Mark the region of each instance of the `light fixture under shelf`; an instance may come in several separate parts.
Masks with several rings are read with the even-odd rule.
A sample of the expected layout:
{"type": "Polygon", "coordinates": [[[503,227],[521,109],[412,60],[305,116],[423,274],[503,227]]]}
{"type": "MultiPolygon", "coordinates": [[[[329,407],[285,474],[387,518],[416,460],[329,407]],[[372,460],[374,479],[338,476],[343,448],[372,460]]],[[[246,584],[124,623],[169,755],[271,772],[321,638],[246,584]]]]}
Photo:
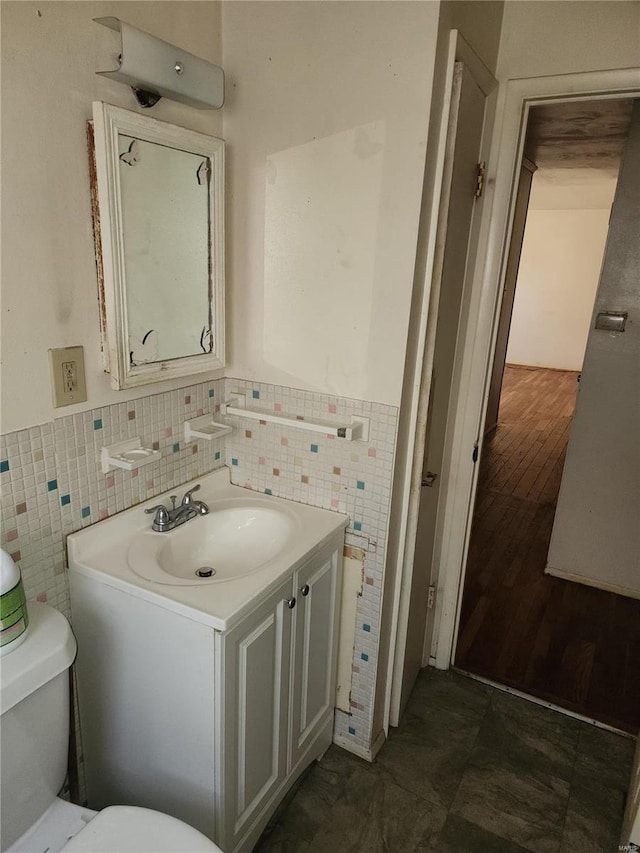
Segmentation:
{"type": "Polygon", "coordinates": [[[115,69],[95,73],[131,86],[141,107],[152,107],[162,96],[201,109],[218,109],[224,104],[224,73],[221,68],[213,64],[114,17],[110,16],[92,19],[120,35],[114,51],[114,61],[118,63],[115,69]]]}
{"type": "Polygon", "coordinates": [[[112,470],[118,468],[130,471],[152,463],[161,458],[161,451],[143,447],[140,437],[135,437],[102,448],[101,455],[102,472],[105,474],[112,470]]]}
{"type": "Polygon", "coordinates": [[[213,421],[211,415],[204,415],[184,422],[184,437],[185,443],[189,443],[196,439],[211,441],[231,432],[232,428],[230,426],[213,421]]]}

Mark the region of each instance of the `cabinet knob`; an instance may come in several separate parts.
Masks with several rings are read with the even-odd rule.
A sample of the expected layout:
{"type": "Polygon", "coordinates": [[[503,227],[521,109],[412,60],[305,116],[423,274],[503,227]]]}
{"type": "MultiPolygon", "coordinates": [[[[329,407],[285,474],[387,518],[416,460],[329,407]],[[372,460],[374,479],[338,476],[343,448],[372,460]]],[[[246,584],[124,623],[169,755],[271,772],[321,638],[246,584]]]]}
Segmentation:
{"type": "Polygon", "coordinates": [[[296,597],[292,597],[284,601],[289,609],[293,609],[296,605],[296,597]]]}
{"type": "Polygon", "coordinates": [[[301,589],[301,594],[305,597],[309,594],[310,590],[309,584],[305,584],[301,589]]]}

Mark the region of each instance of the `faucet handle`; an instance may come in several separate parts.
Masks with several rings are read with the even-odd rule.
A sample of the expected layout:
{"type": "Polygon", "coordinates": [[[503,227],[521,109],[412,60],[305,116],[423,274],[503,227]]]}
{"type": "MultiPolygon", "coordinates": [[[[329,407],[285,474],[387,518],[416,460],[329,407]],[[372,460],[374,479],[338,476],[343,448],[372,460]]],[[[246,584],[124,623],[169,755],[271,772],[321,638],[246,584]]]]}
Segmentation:
{"type": "Polygon", "coordinates": [[[154,526],[162,526],[167,524],[170,520],[169,512],[164,505],[158,505],[151,508],[146,509],[143,511],[147,514],[155,513],[154,522],[153,521],[154,526]]]}
{"type": "Polygon", "coordinates": [[[193,503],[192,494],[197,491],[201,488],[200,484],[196,484],[196,485],[186,492],[182,499],[181,504],[183,506],[193,503]]]}

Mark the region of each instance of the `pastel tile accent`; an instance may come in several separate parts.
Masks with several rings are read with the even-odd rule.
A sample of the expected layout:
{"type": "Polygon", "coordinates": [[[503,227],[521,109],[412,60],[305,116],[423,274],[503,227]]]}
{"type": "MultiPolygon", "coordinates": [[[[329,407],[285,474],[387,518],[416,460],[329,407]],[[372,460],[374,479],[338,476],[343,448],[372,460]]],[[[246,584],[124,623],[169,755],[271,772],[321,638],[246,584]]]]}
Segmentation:
{"type": "Polygon", "coordinates": [[[86,518],[90,516],[90,508],[91,507],[87,506],[81,509],[81,514],[82,518],[86,518]]]}
{"type": "Polygon", "coordinates": [[[376,448],[374,448],[370,447],[367,452],[368,457],[372,458],[376,458],[377,454],[376,448]]]}
{"type": "Polygon", "coordinates": [[[280,475],[280,470],[277,468],[273,468],[272,472],[273,474],[273,476],[275,476],[279,477],[280,475]]]}
{"type": "Polygon", "coordinates": [[[61,496],[60,501],[61,505],[64,506],[69,505],[71,502],[71,498],[69,494],[66,494],[61,496]]]}
{"type": "Polygon", "coordinates": [[[334,404],[328,404],[327,409],[328,413],[335,414],[337,411],[337,406],[334,404]]]}
{"type": "Polygon", "coordinates": [[[48,599],[47,595],[46,593],[42,593],[37,596],[37,601],[41,602],[42,603],[47,603],[48,599]]]}
{"type": "Polygon", "coordinates": [[[17,563],[20,562],[21,558],[21,553],[20,549],[10,553],[11,558],[17,563]]]}
{"type": "Polygon", "coordinates": [[[365,489],[365,485],[364,481],[358,480],[356,484],[357,489],[359,490],[363,490],[365,489]]]}
{"type": "Polygon", "coordinates": [[[252,398],[254,399],[258,399],[260,398],[260,394],[259,390],[254,390],[256,389],[252,390],[252,398]]]}
{"type": "Polygon", "coordinates": [[[16,515],[20,515],[26,513],[27,511],[27,506],[26,502],[22,502],[22,503],[16,505],[15,509],[16,515]]]}
{"type": "Polygon", "coordinates": [[[226,463],[234,484],[346,514],[350,519],[345,544],[362,550],[366,559],[366,582],[358,599],[351,693],[354,703],[349,714],[336,713],[335,734],[359,747],[369,748],[372,734],[373,693],[377,675],[381,601],[388,534],[389,505],[398,411],[395,407],[229,378],[196,384],[66,416],[0,437],[0,470],[7,472],[3,478],[1,543],[9,552],[18,553],[28,600],[42,594],[54,606],[69,614],[64,544],[67,533],[169,491],[226,463]],[[232,433],[217,442],[194,442],[197,453],[172,452],[187,414],[220,411],[211,398],[222,400],[234,390],[259,401],[266,410],[287,412],[301,420],[325,419],[331,405],[333,418],[342,419],[354,414],[371,420],[370,443],[348,442],[293,428],[238,420],[232,433]],[[100,447],[138,434],[163,456],[135,477],[120,469],[103,476],[99,466],[100,447]],[[26,504],[26,513],[16,511],[21,504],[26,504]]]}
{"type": "Polygon", "coordinates": [[[176,453],[179,452],[180,448],[180,444],[177,442],[172,445],[172,452],[176,453]]]}

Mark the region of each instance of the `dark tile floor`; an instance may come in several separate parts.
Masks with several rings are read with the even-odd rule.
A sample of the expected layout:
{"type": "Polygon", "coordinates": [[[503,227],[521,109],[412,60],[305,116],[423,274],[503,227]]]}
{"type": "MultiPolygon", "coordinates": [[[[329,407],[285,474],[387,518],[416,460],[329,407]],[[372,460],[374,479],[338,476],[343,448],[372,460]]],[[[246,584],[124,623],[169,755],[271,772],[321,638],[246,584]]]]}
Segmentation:
{"type": "Polygon", "coordinates": [[[396,728],[372,765],[333,745],[319,764],[314,765],[265,831],[253,853],[421,853],[425,851],[452,853],[616,853],[635,745],[634,741],[568,717],[457,674],[426,669],[421,673],[400,726],[396,728]]]}

